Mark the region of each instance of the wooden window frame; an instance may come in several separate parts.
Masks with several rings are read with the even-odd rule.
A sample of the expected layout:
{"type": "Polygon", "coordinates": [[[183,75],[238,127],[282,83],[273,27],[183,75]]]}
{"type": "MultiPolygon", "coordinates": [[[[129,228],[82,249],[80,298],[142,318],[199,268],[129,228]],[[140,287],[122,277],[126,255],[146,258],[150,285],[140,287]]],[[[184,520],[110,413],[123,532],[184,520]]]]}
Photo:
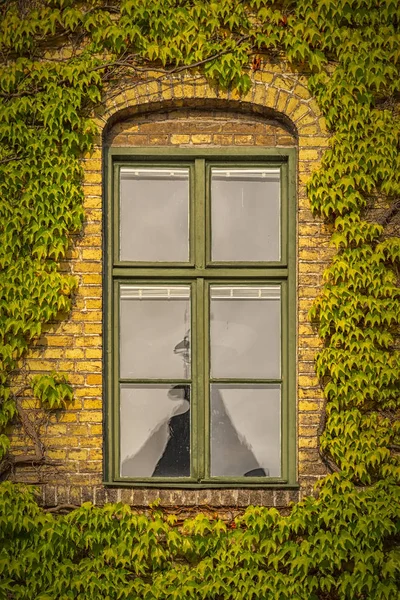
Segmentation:
{"type": "Polygon", "coordinates": [[[108,149],[104,167],[105,194],[104,203],[104,325],[103,329],[104,349],[103,357],[105,414],[105,438],[104,485],[123,487],[191,488],[264,488],[297,489],[296,457],[297,447],[296,424],[296,168],[296,150],[292,148],[159,148],[112,148],[108,149]],[[208,360],[209,349],[203,334],[207,311],[205,290],[210,283],[222,283],[280,285],[282,290],[282,355],[281,442],[281,477],[204,478],[208,454],[206,447],[209,434],[206,377],[199,373],[199,367],[208,360]],[[118,364],[118,288],[121,283],[190,284],[196,297],[197,314],[192,315],[193,339],[198,340],[192,356],[192,378],[197,384],[191,408],[192,431],[191,435],[192,473],[191,478],[152,478],[131,479],[119,476],[119,379],[116,375],[118,364]],[[179,263],[173,266],[169,263],[133,263],[120,261],[118,257],[119,221],[119,167],[133,165],[148,166],[190,166],[195,177],[191,177],[189,220],[190,224],[190,259],[188,263],[179,263]],[[281,259],[277,262],[259,263],[248,266],[241,263],[208,263],[210,244],[210,210],[208,178],[209,166],[226,167],[251,166],[281,168],[281,259]]]}

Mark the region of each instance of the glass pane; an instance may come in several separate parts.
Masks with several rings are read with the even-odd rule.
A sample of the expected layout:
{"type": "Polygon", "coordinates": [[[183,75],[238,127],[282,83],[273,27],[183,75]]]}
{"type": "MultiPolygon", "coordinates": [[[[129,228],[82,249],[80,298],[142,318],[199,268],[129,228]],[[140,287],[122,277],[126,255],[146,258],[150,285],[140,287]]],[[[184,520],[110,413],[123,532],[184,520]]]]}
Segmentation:
{"type": "Polygon", "coordinates": [[[139,385],[123,384],[120,388],[120,409],[121,477],[190,477],[190,385],[139,385]]]}
{"type": "Polygon", "coordinates": [[[280,261],[280,170],[263,168],[253,169],[241,169],[213,168],[211,184],[211,226],[212,236],[211,249],[213,261],[280,261]]]}
{"type": "Polygon", "coordinates": [[[280,438],[280,401],[281,393],[279,385],[237,384],[233,385],[221,384],[211,384],[211,476],[232,477],[253,477],[260,476],[279,477],[281,473],[280,438]]]}
{"type": "Polygon", "coordinates": [[[161,379],[186,379],[190,377],[190,286],[144,286],[122,285],[120,289],[120,378],[161,379]]]}
{"type": "Polygon", "coordinates": [[[280,286],[211,286],[210,326],[211,330],[211,376],[215,378],[253,378],[280,379],[281,331],[280,286]]]}
{"type": "Polygon", "coordinates": [[[168,168],[134,168],[122,167],[120,171],[120,259],[125,261],[170,262],[184,262],[189,260],[189,168],[174,169],[168,168]]]}

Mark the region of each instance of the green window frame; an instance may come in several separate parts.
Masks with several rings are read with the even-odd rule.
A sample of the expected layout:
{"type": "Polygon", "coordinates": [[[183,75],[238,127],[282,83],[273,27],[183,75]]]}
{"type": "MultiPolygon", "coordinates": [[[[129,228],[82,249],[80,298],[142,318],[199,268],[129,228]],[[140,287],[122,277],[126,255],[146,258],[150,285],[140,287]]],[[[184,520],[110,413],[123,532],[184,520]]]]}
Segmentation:
{"type": "MultiPolygon", "coordinates": [[[[284,488],[297,488],[296,458],[296,151],[292,148],[233,148],[225,149],[159,148],[109,148],[104,166],[104,176],[107,186],[105,195],[104,294],[104,347],[105,445],[104,484],[118,486],[213,488],[231,487],[284,488]],[[211,191],[211,173],[213,168],[216,174],[231,170],[279,172],[280,190],[279,238],[280,254],[271,261],[248,260],[212,260],[211,220],[216,229],[217,217],[212,216],[211,191]],[[189,250],[188,260],[164,261],[132,260],[122,256],[122,228],[126,218],[122,208],[120,184],[121,173],[142,173],[151,169],[189,172],[188,192],[189,200],[188,212],[189,250]],[[279,388],[280,392],[279,416],[280,458],[279,473],[260,475],[256,469],[245,475],[220,475],[210,458],[210,446],[217,443],[212,436],[211,390],[247,390],[248,398],[269,390],[271,395],[279,388]],[[218,305],[218,298],[225,299],[224,290],[231,295],[245,293],[255,297],[276,295],[280,302],[280,374],[273,376],[212,377],[210,365],[210,336],[218,340],[216,332],[211,334],[210,303],[214,300],[214,311],[218,305]],[[190,474],[166,476],[121,473],[121,439],[129,424],[135,425],[135,416],[127,412],[121,417],[122,407],[129,406],[129,392],[145,389],[147,385],[164,392],[167,387],[182,396],[190,386],[190,474]],[[129,328],[132,321],[128,300],[148,293],[161,295],[168,289],[176,290],[174,298],[185,299],[190,289],[190,307],[191,367],[190,376],[163,377],[123,374],[125,359],[121,349],[122,339],[129,339],[129,328]]],[[[256,302],[253,309],[264,305],[256,302]]],[[[174,306],[181,307],[178,300],[174,306]]]]}

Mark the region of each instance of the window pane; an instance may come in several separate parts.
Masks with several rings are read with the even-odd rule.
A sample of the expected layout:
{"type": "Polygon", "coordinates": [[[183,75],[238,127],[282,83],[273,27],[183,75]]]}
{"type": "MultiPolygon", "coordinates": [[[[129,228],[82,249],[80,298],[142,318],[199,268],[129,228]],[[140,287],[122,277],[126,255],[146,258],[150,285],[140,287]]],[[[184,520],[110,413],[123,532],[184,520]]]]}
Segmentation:
{"type": "Polygon", "coordinates": [[[121,285],[120,292],[120,378],[186,379],[190,377],[190,286],[145,286],[121,285]]]}
{"type": "Polygon", "coordinates": [[[168,168],[134,168],[122,167],[120,173],[120,259],[125,261],[170,262],[184,262],[189,260],[189,168],[174,169],[168,168]]]}
{"type": "Polygon", "coordinates": [[[280,401],[281,393],[279,385],[237,384],[233,385],[219,384],[211,384],[211,476],[240,477],[262,476],[279,477],[281,473],[280,439],[281,435],[280,414],[280,401]]]}
{"type": "Polygon", "coordinates": [[[212,168],[211,203],[212,261],[280,261],[280,173],[279,169],[260,168],[256,169],[242,169],[212,168]]]}
{"type": "Polygon", "coordinates": [[[280,379],[281,328],[280,286],[211,286],[210,326],[211,330],[211,376],[215,378],[253,378],[280,379]]]}
{"type": "Polygon", "coordinates": [[[120,407],[121,477],[190,477],[190,385],[140,385],[122,384],[120,388],[120,407]]]}

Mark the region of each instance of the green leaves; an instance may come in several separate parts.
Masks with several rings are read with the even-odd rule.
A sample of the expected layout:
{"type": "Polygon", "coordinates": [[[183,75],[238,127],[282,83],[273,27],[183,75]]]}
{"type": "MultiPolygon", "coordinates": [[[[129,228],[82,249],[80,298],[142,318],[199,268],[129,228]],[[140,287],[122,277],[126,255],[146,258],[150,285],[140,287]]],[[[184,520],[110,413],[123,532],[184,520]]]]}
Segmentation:
{"type": "Polygon", "coordinates": [[[57,373],[53,373],[49,375],[38,375],[32,378],[32,387],[34,395],[42,402],[43,407],[50,409],[54,409],[65,408],[68,402],[72,401],[73,395],[71,386],[67,383],[66,376],[57,373]]]}
{"type": "Polygon", "coordinates": [[[378,585],[383,592],[396,590],[398,551],[392,543],[383,542],[397,533],[393,521],[397,508],[386,500],[392,494],[395,501],[399,499],[399,489],[387,484],[359,491],[339,474],[328,479],[318,499],[308,498],[294,508],[290,515],[282,518],[276,510],[263,507],[250,507],[238,521],[238,529],[228,529],[219,521],[200,515],[177,528],[168,524],[168,517],[157,509],[157,516],[139,514],[122,504],[106,505],[100,508],[87,504],[65,516],[47,515],[35,505],[32,495],[26,489],[5,483],[0,486],[0,539],[2,546],[0,561],[1,584],[3,590],[13,590],[16,598],[84,598],[88,589],[98,597],[127,598],[137,597],[162,599],[207,598],[217,595],[225,599],[247,597],[263,600],[267,591],[281,598],[297,597],[306,600],[346,590],[350,581],[357,581],[360,588],[378,585]],[[184,550],[188,542],[193,546],[201,543],[201,556],[184,550]],[[261,521],[265,526],[253,527],[254,521],[261,521]],[[196,528],[197,534],[188,536],[188,531],[196,528]],[[197,529],[205,527],[203,535],[197,529]]]}

